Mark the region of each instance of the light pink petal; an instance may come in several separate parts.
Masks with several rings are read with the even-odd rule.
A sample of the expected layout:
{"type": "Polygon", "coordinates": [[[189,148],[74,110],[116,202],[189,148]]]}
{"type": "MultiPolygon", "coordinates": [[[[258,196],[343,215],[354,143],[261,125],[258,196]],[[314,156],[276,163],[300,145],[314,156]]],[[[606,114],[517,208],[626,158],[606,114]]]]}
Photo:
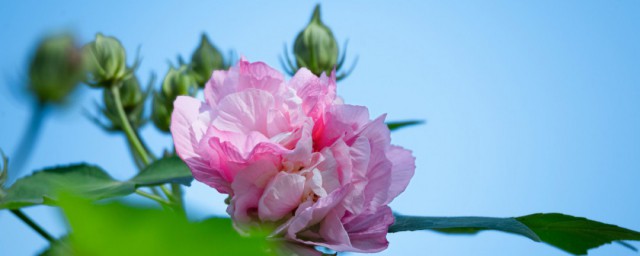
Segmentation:
{"type": "Polygon", "coordinates": [[[412,152],[401,147],[392,145],[387,153],[387,158],[391,161],[392,165],[391,182],[388,196],[387,203],[391,202],[392,200],[405,190],[408,185],[411,178],[413,177],[416,166],[415,165],[415,157],[410,153],[412,152]]]}
{"type": "Polygon", "coordinates": [[[318,245],[321,245],[336,251],[346,251],[352,248],[350,240],[349,235],[345,229],[341,220],[343,214],[335,210],[329,213],[322,222],[320,226],[319,234],[325,241],[318,245]]]}
{"type": "Polygon", "coordinates": [[[304,112],[315,120],[319,119],[324,113],[326,108],[330,106],[335,101],[336,95],[336,91],[335,76],[329,77],[323,74],[320,78],[316,76],[307,69],[303,68],[298,70],[290,82],[290,85],[297,91],[297,95],[303,100],[302,105],[304,112]]]}
{"type": "Polygon", "coordinates": [[[239,69],[239,80],[238,82],[239,90],[243,90],[251,88],[263,90],[271,93],[275,95],[279,94],[283,88],[284,84],[284,78],[281,73],[262,62],[255,62],[251,63],[241,60],[238,65],[239,69]]]}
{"type": "Polygon", "coordinates": [[[310,206],[297,210],[288,226],[287,235],[289,237],[297,240],[297,233],[318,223],[334,208],[340,203],[349,190],[349,187],[344,187],[335,191],[334,191],[325,197],[321,198],[316,202],[310,206]]]}
{"type": "Polygon", "coordinates": [[[284,241],[281,241],[276,249],[277,255],[288,256],[322,256],[323,254],[312,246],[303,244],[284,241]]]}
{"type": "MultiPolygon", "coordinates": [[[[234,192],[229,206],[227,211],[234,221],[238,224],[250,223],[253,218],[257,217],[259,209],[259,202],[265,188],[277,173],[277,168],[271,163],[267,161],[259,161],[238,172],[231,186],[234,192]]],[[[241,230],[244,227],[240,226],[241,230]]]]}
{"type": "Polygon", "coordinates": [[[292,145],[291,151],[287,152],[283,159],[286,163],[285,164],[306,166],[310,164],[311,156],[313,149],[313,144],[311,134],[313,123],[311,120],[307,120],[301,127],[293,132],[290,137],[283,141],[288,142],[284,145],[291,147],[292,145]]]}
{"type": "Polygon", "coordinates": [[[345,136],[352,137],[356,131],[361,129],[365,125],[370,122],[368,109],[366,107],[349,105],[334,105],[329,108],[327,113],[325,113],[324,123],[318,128],[314,130],[314,148],[319,149],[332,145],[337,139],[345,136]]]}
{"type": "Polygon", "coordinates": [[[384,115],[367,124],[361,130],[356,137],[357,139],[366,138],[369,142],[371,150],[369,158],[370,159],[366,174],[367,184],[364,193],[367,204],[367,208],[376,208],[386,204],[389,197],[389,188],[391,185],[391,173],[392,163],[387,159],[386,154],[390,144],[390,138],[389,131],[384,121],[384,115]]]}
{"type": "Polygon", "coordinates": [[[388,242],[386,238],[389,226],[393,224],[394,218],[391,210],[388,206],[384,206],[370,213],[360,214],[360,215],[344,225],[349,235],[352,246],[356,249],[352,251],[372,253],[382,251],[388,247],[388,242]]]}
{"type": "Polygon", "coordinates": [[[257,131],[266,135],[268,122],[269,111],[274,108],[274,101],[272,95],[264,91],[253,89],[230,94],[223,98],[218,105],[218,117],[213,121],[213,125],[219,130],[230,131],[247,134],[252,131],[257,131]]]}
{"type": "Polygon", "coordinates": [[[200,149],[198,148],[199,142],[205,132],[206,126],[199,119],[200,114],[207,111],[207,106],[201,104],[203,103],[191,97],[179,96],[174,103],[174,110],[172,114],[171,131],[177,153],[190,168],[195,179],[208,185],[216,189],[222,193],[231,193],[230,184],[225,180],[217,170],[212,168],[209,164],[209,155],[204,155],[199,154],[200,149]]]}
{"type": "Polygon", "coordinates": [[[224,86],[226,80],[232,81],[233,77],[230,77],[230,71],[214,70],[209,81],[205,84],[204,93],[206,103],[212,108],[216,108],[218,103],[222,97],[226,95],[235,90],[235,86],[231,83],[228,82],[228,85],[232,85],[231,87],[227,86],[224,86]]]}
{"type": "Polygon", "coordinates": [[[261,220],[266,221],[276,221],[291,213],[300,203],[303,194],[305,182],[306,179],[302,176],[297,174],[292,174],[284,172],[279,172],[271,181],[265,190],[259,202],[258,213],[261,220]]]}

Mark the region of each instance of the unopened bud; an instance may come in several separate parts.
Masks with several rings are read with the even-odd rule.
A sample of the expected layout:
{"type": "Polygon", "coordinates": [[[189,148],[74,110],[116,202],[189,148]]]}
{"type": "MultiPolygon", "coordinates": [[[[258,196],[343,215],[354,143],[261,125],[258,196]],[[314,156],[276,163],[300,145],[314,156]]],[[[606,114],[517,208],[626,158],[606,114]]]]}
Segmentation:
{"type": "Polygon", "coordinates": [[[40,43],[30,64],[29,73],[29,88],[38,98],[41,102],[59,102],[63,101],[83,78],[83,69],[81,52],[74,39],[71,35],[57,35],[46,38],[40,43]]]}
{"type": "MultiPolygon", "coordinates": [[[[345,60],[346,52],[345,50],[339,58],[339,48],[336,40],[330,28],[322,22],[320,12],[320,5],[318,4],[315,8],[311,19],[307,27],[298,34],[294,43],[294,48],[295,66],[290,59],[285,47],[285,52],[286,66],[284,60],[282,63],[286,71],[292,75],[299,69],[303,67],[308,69],[313,73],[319,76],[323,73],[329,74],[333,71],[339,72],[345,60]]],[[[347,76],[351,70],[337,75],[338,80],[347,76]]]]}
{"type": "Polygon", "coordinates": [[[160,90],[154,93],[152,115],[152,119],[157,128],[165,132],[169,131],[171,116],[173,109],[173,103],[178,96],[183,95],[195,96],[197,92],[198,86],[193,73],[189,71],[187,65],[183,65],[176,69],[171,67],[164,79],[160,90]]]}
{"type": "Polygon", "coordinates": [[[119,40],[114,37],[104,36],[98,32],[94,41],[84,46],[84,55],[88,70],[88,84],[97,87],[108,87],[121,82],[128,78],[132,75],[132,71],[127,68],[126,63],[126,52],[119,40]]]}
{"type": "Polygon", "coordinates": [[[216,70],[225,69],[227,66],[224,61],[223,57],[219,50],[211,43],[207,36],[203,33],[201,37],[201,40],[199,45],[192,55],[191,60],[191,67],[195,74],[194,78],[195,78],[198,85],[202,88],[204,86],[211,76],[213,71],[216,70]]]}

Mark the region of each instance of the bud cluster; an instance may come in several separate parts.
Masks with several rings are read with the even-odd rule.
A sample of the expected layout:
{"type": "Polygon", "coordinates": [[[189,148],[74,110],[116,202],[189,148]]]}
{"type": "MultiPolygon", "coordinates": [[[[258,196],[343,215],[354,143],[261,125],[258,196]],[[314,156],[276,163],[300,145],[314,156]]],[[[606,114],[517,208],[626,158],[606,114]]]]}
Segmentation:
{"type": "MultiPolygon", "coordinates": [[[[141,88],[138,78],[134,74],[128,78],[124,80],[119,88],[119,94],[121,103],[128,121],[134,129],[140,127],[147,122],[143,115],[145,102],[149,93],[141,88]]],[[[114,95],[108,90],[103,90],[103,97],[104,107],[100,110],[106,118],[110,121],[111,125],[104,127],[109,130],[116,131],[125,129],[119,117],[114,95]]]]}

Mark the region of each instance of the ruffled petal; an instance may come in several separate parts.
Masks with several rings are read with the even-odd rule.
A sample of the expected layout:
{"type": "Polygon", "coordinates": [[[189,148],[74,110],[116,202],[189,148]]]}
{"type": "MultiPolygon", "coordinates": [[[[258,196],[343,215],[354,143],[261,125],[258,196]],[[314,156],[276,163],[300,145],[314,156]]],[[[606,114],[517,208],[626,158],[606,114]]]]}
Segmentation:
{"type": "Polygon", "coordinates": [[[297,174],[292,174],[284,172],[279,172],[271,181],[260,198],[258,212],[260,219],[264,221],[276,221],[291,213],[299,204],[303,195],[306,178],[297,174]]]}
{"type": "Polygon", "coordinates": [[[392,162],[391,181],[387,201],[386,203],[389,203],[396,197],[405,190],[414,174],[416,166],[415,163],[415,158],[410,151],[398,146],[394,146],[392,145],[387,153],[387,158],[392,162]]]}
{"type": "Polygon", "coordinates": [[[219,192],[227,194],[231,192],[230,184],[227,181],[217,170],[212,168],[209,164],[209,160],[212,156],[208,154],[202,155],[199,147],[200,141],[205,133],[207,128],[208,107],[201,102],[193,98],[189,97],[179,96],[174,103],[174,110],[172,114],[171,131],[177,154],[191,169],[195,179],[208,185],[218,190],[219,192]]]}

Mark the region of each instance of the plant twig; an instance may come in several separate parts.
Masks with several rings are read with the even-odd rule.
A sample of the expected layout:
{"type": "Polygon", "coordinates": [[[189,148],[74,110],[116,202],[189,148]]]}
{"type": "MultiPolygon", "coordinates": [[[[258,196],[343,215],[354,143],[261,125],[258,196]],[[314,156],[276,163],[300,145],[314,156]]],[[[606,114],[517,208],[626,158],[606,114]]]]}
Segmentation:
{"type": "Polygon", "coordinates": [[[139,195],[155,201],[159,203],[163,206],[167,206],[171,207],[171,203],[160,197],[156,195],[150,194],[140,190],[136,190],[135,193],[139,195]]]}
{"type": "Polygon", "coordinates": [[[14,209],[10,210],[13,214],[21,220],[35,231],[41,236],[49,242],[53,242],[55,240],[53,236],[52,236],[41,227],[32,220],[25,214],[21,211],[17,209],[14,209]]]}
{"type": "Polygon", "coordinates": [[[125,134],[135,150],[139,155],[142,161],[145,165],[149,165],[151,161],[143,145],[136,134],[135,130],[131,126],[128,120],[124,111],[120,97],[119,86],[113,86],[110,88],[112,95],[113,93],[114,100],[118,114],[122,124],[123,130],[125,134]]]}

